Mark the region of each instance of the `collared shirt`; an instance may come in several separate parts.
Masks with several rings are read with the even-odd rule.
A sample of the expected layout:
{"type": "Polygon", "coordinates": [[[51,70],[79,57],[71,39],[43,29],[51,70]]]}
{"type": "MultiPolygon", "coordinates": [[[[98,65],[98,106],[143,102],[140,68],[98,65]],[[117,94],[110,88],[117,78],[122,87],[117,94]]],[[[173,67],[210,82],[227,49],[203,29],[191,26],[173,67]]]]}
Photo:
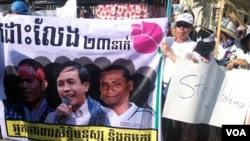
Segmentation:
{"type": "Polygon", "coordinates": [[[67,121],[66,120],[66,124],[79,125],[87,125],[89,121],[90,117],[91,116],[88,108],[88,103],[87,105],[88,100],[86,98],[86,100],[82,106],[78,109],[77,110],[76,112],[71,112],[71,113],[67,121]]]}

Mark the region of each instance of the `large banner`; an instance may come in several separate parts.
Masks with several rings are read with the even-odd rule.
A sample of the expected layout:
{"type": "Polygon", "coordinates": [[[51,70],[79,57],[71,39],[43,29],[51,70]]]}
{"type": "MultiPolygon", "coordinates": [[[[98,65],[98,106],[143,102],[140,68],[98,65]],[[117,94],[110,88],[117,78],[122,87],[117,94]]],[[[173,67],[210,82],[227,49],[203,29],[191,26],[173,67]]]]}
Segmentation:
{"type": "MultiPolygon", "coordinates": [[[[94,140],[98,141],[119,140],[133,140],[156,141],[160,139],[160,125],[161,77],[161,54],[158,50],[158,46],[165,35],[165,28],[167,24],[167,18],[163,18],[132,20],[108,20],[86,19],[73,19],[49,17],[12,15],[8,15],[0,18],[1,52],[1,57],[5,56],[1,61],[1,69],[4,68],[5,74],[1,73],[1,79],[4,84],[1,83],[1,88],[4,85],[4,91],[1,91],[1,128],[2,134],[5,139],[16,139],[27,138],[33,140],[94,140]],[[28,109],[28,105],[20,93],[20,84],[24,85],[25,78],[20,79],[17,75],[28,74],[36,75],[42,73],[39,71],[33,72],[35,69],[26,64],[20,69],[17,64],[28,58],[34,60],[42,64],[48,83],[45,98],[49,106],[55,111],[62,102],[62,97],[57,91],[59,85],[56,81],[55,74],[57,68],[63,63],[69,61],[77,62],[86,68],[90,74],[92,79],[90,87],[87,93],[91,99],[88,99],[88,111],[85,116],[85,111],[79,110],[72,116],[77,120],[81,121],[90,116],[91,119],[93,105],[93,101],[97,101],[96,108],[99,102],[107,113],[97,116],[104,117],[108,114],[109,124],[92,125],[64,124],[31,121],[31,119],[39,115],[28,109]],[[124,67],[129,71],[133,84],[129,99],[130,110],[124,114],[118,113],[112,114],[115,110],[101,99],[101,94],[100,87],[105,87],[106,85],[99,86],[99,77],[102,70],[111,65],[116,65],[124,67]],[[28,114],[35,116],[29,119],[23,115],[28,114]],[[23,112],[20,116],[18,112],[23,112]],[[79,114],[82,117],[78,119],[79,114]],[[20,120],[16,117],[22,117],[20,120]],[[16,112],[12,111],[18,109],[16,112]]],[[[112,82],[111,86],[114,87],[121,84],[117,82],[112,82]]],[[[51,118],[47,120],[53,121],[56,118],[51,118]]],[[[104,119],[97,118],[98,122],[104,119]]],[[[25,92],[27,97],[29,92],[25,92]]]]}
{"type": "Polygon", "coordinates": [[[162,116],[164,117],[173,119],[190,123],[203,123],[220,127],[224,124],[245,124],[247,114],[250,104],[250,97],[248,88],[249,86],[250,74],[249,70],[239,69],[235,69],[227,71],[225,67],[221,67],[216,64],[205,64],[207,63],[194,64],[192,61],[184,59],[178,59],[176,62],[176,69],[171,80],[164,107],[162,116]],[[184,66],[188,66],[184,70],[184,66]]]}

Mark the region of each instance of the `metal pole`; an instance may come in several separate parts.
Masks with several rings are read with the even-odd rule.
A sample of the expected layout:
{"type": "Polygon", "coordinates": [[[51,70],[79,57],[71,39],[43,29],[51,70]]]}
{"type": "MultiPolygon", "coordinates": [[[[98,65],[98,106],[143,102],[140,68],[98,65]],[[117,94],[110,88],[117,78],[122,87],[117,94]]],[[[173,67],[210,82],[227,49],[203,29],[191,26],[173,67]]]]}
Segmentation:
{"type": "Polygon", "coordinates": [[[167,0],[166,11],[166,17],[170,17],[171,13],[171,6],[172,0],[167,0]]]}

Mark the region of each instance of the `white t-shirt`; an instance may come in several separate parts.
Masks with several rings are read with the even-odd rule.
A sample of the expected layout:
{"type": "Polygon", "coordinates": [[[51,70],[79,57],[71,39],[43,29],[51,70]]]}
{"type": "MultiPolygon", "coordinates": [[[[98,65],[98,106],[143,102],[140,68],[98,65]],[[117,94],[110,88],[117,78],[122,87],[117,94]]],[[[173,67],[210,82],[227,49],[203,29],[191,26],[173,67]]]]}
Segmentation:
{"type": "Polygon", "coordinates": [[[135,128],[142,129],[149,128],[153,128],[154,123],[153,122],[155,118],[155,114],[152,110],[145,108],[141,108],[137,106],[133,103],[130,102],[131,106],[127,111],[120,115],[118,115],[120,123],[117,127],[130,128],[135,128]]]}
{"type": "MultiPolygon", "coordinates": [[[[192,55],[193,50],[196,46],[196,42],[195,42],[190,39],[189,38],[186,42],[180,43],[175,42],[176,37],[166,37],[165,41],[166,41],[167,44],[172,50],[175,55],[180,58],[187,58],[191,53],[192,55]]],[[[174,62],[170,59],[167,57],[166,56],[163,68],[163,81],[164,83],[168,83],[174,71],[174,62]]]]}
{"type": "Polygon", "coordinates": [[[118,118],[118,116],[111,108],[105,107],[102,106],[103,111],[106,113],[110,121],[110,125],[112,126],[116,126],[119,125],[119,120],[117,120],[118,118]]]}

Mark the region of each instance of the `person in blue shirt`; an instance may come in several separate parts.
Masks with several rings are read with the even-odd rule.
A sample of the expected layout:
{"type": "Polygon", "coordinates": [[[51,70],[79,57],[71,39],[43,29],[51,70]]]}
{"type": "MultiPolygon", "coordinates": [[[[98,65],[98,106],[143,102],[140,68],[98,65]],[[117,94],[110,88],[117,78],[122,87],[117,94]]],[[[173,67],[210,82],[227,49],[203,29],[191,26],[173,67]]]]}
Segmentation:
{"type": "Polygon", "coordinates": [[[75,125],[97,125],[110,126],[111,124],[108,114],[104,111],[102,106],[96,101],[87,95],[91,82],[91,78],[89,73],[85,67],[78,63],[73,61],[66,61],[60,65],[57,71],[56,76],[56,81],[57,89],[59,96],[62,100],[62,103],[56,108],[55,112],[50,113],[47,118],[45,122],[48,123],[58,124],[75,125]]]}

